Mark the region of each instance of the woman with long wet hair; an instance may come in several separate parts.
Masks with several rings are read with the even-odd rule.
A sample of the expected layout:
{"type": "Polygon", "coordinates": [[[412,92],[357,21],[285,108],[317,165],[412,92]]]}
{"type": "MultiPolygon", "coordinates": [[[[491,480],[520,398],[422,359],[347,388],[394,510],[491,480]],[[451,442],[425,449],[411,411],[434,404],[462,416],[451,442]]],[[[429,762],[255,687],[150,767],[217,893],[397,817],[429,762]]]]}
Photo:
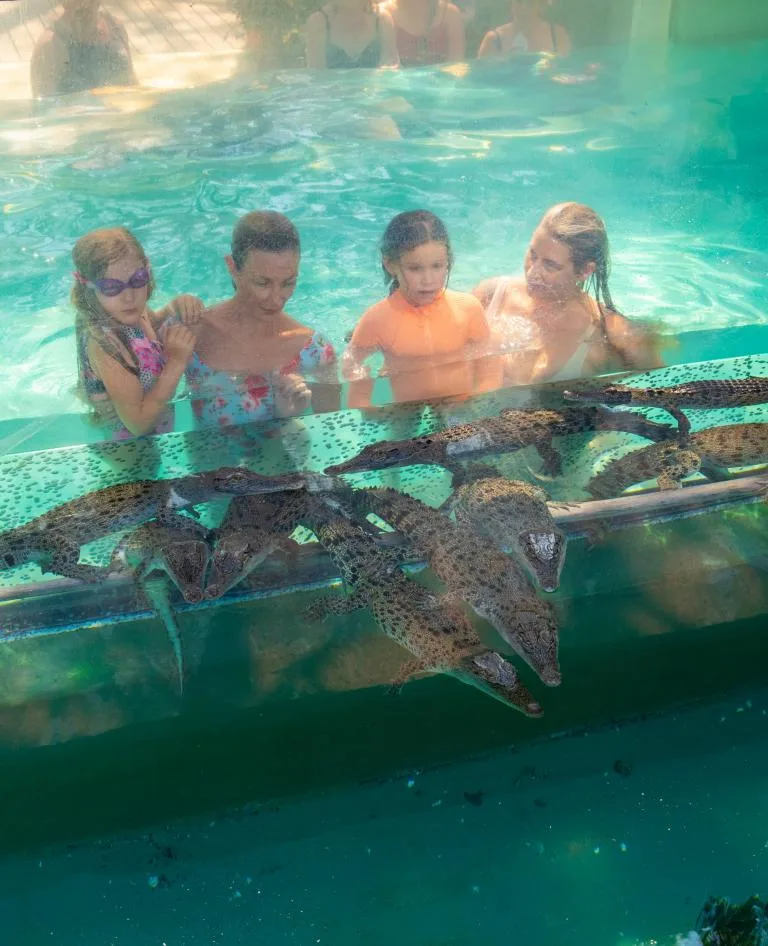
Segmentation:
{"type": "Polygon", "coordinates": [[[573,202],[555,205],[546,212],[533,234],[524,259],[524,275],[520,277],[499,277],[482,282],[474,289],[486,312],[496,350],[505,354],[505,380],[509,383],[530,383],[571,379],[617,369],[648,369],[661,366],[659,337],[647,327],[633,324],[615,308],[609,287],[610,257],[608,239],[604,221],[591,207],[573,202]]]}

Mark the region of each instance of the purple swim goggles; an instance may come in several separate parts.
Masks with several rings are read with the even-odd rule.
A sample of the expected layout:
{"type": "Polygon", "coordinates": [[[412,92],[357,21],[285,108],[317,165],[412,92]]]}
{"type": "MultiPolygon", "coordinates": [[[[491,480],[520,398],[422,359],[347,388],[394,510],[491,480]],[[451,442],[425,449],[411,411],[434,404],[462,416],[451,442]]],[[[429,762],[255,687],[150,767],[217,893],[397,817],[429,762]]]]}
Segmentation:
{"type": "Polygon", "coordinates": [[[96,290],[103,295],[110,297],[115,297],[119,295],[127,288],[136,289],[144,288],[151,281],[151,268],[147,266],[139,269],[131,275],[126,282],[116,279],[101,279],[93,281],[89,280],[79,272],[74,272],[73,275],[76,281],[88,288],[96,290]]]}

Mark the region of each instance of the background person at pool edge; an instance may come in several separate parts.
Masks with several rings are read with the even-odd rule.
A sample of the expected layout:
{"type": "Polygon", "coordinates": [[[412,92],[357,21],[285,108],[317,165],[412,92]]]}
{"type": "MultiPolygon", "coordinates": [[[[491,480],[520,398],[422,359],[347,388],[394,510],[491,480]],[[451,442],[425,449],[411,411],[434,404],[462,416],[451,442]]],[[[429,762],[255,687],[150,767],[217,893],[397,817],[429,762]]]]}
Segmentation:
{"type": "Polygon", "coordinates": [[[301,414],[311,405],[316,412],[338,410],[340,396],[334,349],[321,334],[290,317],[283,309],[295,290],[300,260],[300,240],[296,228],[284,215],[273,212],[254,212],[240,218],[233,231],[230,255],[225,258],[236,291],[232,298],[209,307],[201,324],[195,350],[186,372],[194,414],[200,426],[226,426],[301,414]],[[315,382],[311,390],[307,383],[308,377],[315,382]]]}
{"type": "Polygon", "coordinates": [[[32,55],[30,72],[33,97],[65,95],[110,85],[133,85],[137,84],[127,33],[121,23],[111,14],[101,8],[100,0],[63,0],[63,12],[37,42],[32,55]]]}
{"type": "Polygon", "coordinates": [[[506,384],[521,384],[578,378],[620,368],[643,370],[662,366],[659,336],[648,327],[634,325],[614,307],[608,284],[610,264],[608,239],[604,223],[597,213],[586,205],[570,202],[554,206],[547,211],[534,232],[525,256],[523,277],[499,277],[481,282],[473,291],[484,307],[493,336],[491,350],[504,352],[504,375],[506,384]]]}
{"type": "Polygon", "coordinates": [[[464,20],[458,8],[447,0],[388,0],[381,4],[381,8],[389,13],[393,20],[399,59],[402,66],[415,66],[462,61],[465,56],[465,29],[464,20]]]}
{"type": "Polygon", "coordinates": [[[512,21],[486,33],[479,47],[478,58],[482,58],[530,52],[544,52],[567,56],[571,48],[571,42],[568,33],[563,26],[554,23],[545,16],[546,8],[551,5],[551,0],[512,0],[511,7],[512,21]]]}
{"type": "Polygon", "coordinates": [[[371,0],[332,0],[309,17],[305,29],[306,51],[306,63],[308,68],[323,69],[373,68],[399,65],[393,22],[388,13],[376,10],[371,0]]]}
{"type": "Polygon", "coordinates": [[[78,394],[93,407],[94,420],[110,429],[112,439],[122,440],[153,432],[158,433],[173,429],[174,414],[169,405],[193,350],[194,336],[188,325],[198,321],[203,310],[202,302],[192,295],[181,295],[155,314],[147,305],[154,289],[149,261],[139,241],[125,227],[93,231],[77,240],[72,253],[75,269],[71,300],[76,310],[76,339],[78,363],[78,394]],[[177,316],[181,323],[170,325],[160,341],[158,335],[164,321],[171,316],[177,316]]]}
{"type": "Polygon", "coordinates": [[[453,258],[449,237],[442,221],[429,211],[417,210],[398,214],[388,225],[380,246],[383,270],[390,290],[389,296],[366,311],[355,328],[343,357],[342,374],[350,383],[348,404],[350,408],[364,408],[370,405],[373,383],[365,363],[376,351],[384,354],[384,373],[389,377],[394,402],[440,399],[462,399],[473,394],[496,389],[501,383],[501,364],[498,358],[487,355],[490,333],[482,307],[471,294],[446,289],[453,258]],[[486,357],[477,357],[482,350],[486,357]]]}

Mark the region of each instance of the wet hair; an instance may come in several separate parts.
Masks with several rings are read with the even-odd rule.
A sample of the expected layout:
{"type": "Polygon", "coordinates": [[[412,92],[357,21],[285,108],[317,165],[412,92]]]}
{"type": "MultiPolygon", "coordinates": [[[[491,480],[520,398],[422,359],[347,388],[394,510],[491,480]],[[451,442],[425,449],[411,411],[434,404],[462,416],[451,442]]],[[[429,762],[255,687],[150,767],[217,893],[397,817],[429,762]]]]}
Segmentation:
{"type": "MultiPolygon", "coordinates": [[[[129,361],[116,341],[115,336],[120,337],[120,326],[112,319],[99,302],[96,290],[87,286],[75,279],[70,297],[76,311],[75,326],[78,366],[78,381],[75,389],[78,396],[88,403],[85,388],[85,360],[88,343],[92,340],[110,357],[132,374],[139,375],[139,366],[129,347],[129,361]]],[[[132,253],[137,256],[142,267],[149,267],[149,261],[143,248],[136,237],[125,227],[110,228],[94,230],[79,239],[71,252],[75,270],[90,282],[104,278],[110,265],[132,253]]],[[[154,286],[154,278],[149,278],[147,300],[151,297],[154,286]]],[[[105,411],[97,409],[97,414],[102,418],[105,411]]]]}
{"type": "Polygon", "coordinates": [[[436,215],[426,210],[415,210],[399,214],[392,219],[386,229],[380,244],[383,272],[391,294],[400,287],[397,278],[387,271],[384,261],[397,262],[407,253],[430,242],[438,242],[445,246],[448,258],[448,269],[449,275],[454,259],[449,237],[445,225],[436,215]]]}
{"type": "Polygon", "coordinates": [[[599,312],[599,324],[602,340],[628,368],[632,366],[623,352],[610,338],[607,332],[605,311],[616,311],[608,283],[610,272],[610,248],[604,221],[591,207],[575,202],[568,202],[551,207],[540,221],[552,237],[568,247],[574,269],[581,272],[589,263],[595,263],[595,270],[585,282],[584,290],[594,296],[599,312]]]}
{"type": "Polygon", "coordinates": [[[300,253],[300,238],[296,228],[286,216],[272,211],[256,211],[243,216],[237,223],[233,231],[231,245],[232,258],[237,269],[241,269],[251,251],[278,253],[289,251],[300,253]]]}

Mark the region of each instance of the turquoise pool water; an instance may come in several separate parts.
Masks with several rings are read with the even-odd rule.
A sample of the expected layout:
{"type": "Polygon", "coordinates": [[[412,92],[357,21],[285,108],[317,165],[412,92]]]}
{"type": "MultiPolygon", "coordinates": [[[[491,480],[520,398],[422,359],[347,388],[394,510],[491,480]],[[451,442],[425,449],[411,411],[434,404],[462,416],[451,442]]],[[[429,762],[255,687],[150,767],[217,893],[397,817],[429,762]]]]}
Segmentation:
{"type": "Polygon", "coordinates": [[[737,903],[764,886],[768,863],[768,819],[762,786],[766,777],[766,692],[752,692],[705,708],[564,739],[434,770],[410,770],[391,780],[282,806],[264,801],[232,815],[172,825],[0,863],[0,899],[6,942],[35,946],[253,946],[260,943],[345,946],[507,946],[519,943],[559,946],[675,946],[675,935],[691,930],[708,895],[727,896],[737,903]]]}
{"type": "MultiPolygon", "coordinates": [[[[564,685],[547,692],[544,731],[447,679],[416,682],[395,702],[382,694],[402,656],[364,614],[314,628],[300,617],[307,589],[177,615],[189,674],[182,696],[177,666],[161,623],[117,613],[108,588],[86,624],[79,588],[31,592],[32,640],[5,640],[1,702],[0,931],[12,946],[254,946],[259,943],[467,946],[523,943],[545,946],[668,946],[691,926],[709,893],[743,899],[764,885],[766,874],[766,694],[754,684],[765,658],[765,534],[762,507],[664,526],[642,526],[589,552],[575,541],[556,603],[562,617],[564,685]],[[67,849],[38,850],[48,835],[66,839],[210,810],[211,817],[67,849]],[[283,796],[391,771],[416,756],[418,762],[397,778],[280,806],[283,796]],[[431,769],[434,763],[500,744],[508,748],[484,760],[431,769]],[[668,715],[625,726],[610,721],[661,707],[668,715]],[[220,817],[221,799],[252,802],[232,817],[220,817]]],[[[466,289],[482,276],[518,268],[530,229],[548,204],[573,197],[593,204],[606,216],[613,238],[616,300],[633,317],[659,319],[680,344],[670,360],[722,359],[695,369],[709,377],[764,371],[738,355],[766,352],[765,45],[689,55],[673,51],[662,81],[601,50],[567,66],[572,75],[596,59],[604,66],[596,83],[564,85],[529,62],[448,72],[324,78],[287,74],[197,92],[88,98],[51,114],[3,118],[0,189],[7,260],[0,296],[0,453],[7,452],[28,421],[38,449],[49,432],[66,442],[58,416],[78,407],[69,393],[74,371],[68,255],[74,239],[92,227],[120,221],[134,227],[154,259],[163,297],[188,290],[212,302],[229,290],[222,258],[235,217],[258,206],[282,210],[298,222],[305,244],[302,279],[291,311],[326,330],[337,343],[382,290],[375,245],[391,214],[425,204],[446,218],[458,253],[453,285],[466,289]]],[[[5,476],[0,518],[8,526],[60,501],[121,479],[240,461],[243,447],[215,434],[198,437],[179,434],[121,447],[122,469],[109,449],[50,451],[0,459],[5,476]]],[[[383,435],[377,421],[350,414],[308,418],[307,468],[322,469],[329,449],[347,451],[383,435]]],[[[609,434],[566,450],[570,478],[551,486],[555,499],[571,500],[601,453],[628,447],[609,434]]],[[[3,574],[3,617],[7,623],[16,584],[41,577],[31,569],[3,574]]],[[[419,484],[413,468],[397,481],[404,490],[419,484]]],[[[693,426],[738,418],[710,413],[693,426]]],[[[764,406],[738,416],[762,421],[764,406]]]]}
{"type": "Polygon", "coordinates": [[[286,212],[299,225],[305,246],[301,280],[290,311],[327,331],[338,346],[364,309],[382,294],[376,244],[390,216],[408,207],[427,206],[445,218],[457,250],[453,286],[468,289],[481,277],[519,269],[527,239],[541,212],[557,200],[576,199],[593,204],[607,219],[614,250],[614,298],[632,317],[661,319],[667,332],[684,340],[670,360],[691,360],[686,338],[726,356],[766,349],[762,338],[749,331],[766,324],[765,125],[766,47],[756,45],[717,51],[672,52],[664,76],[626,64],[626,54],[594,49],[569,65],[541,71],[532,60],[455,70],[323,77],[295,72],[188,92],[85,97],[65,108],[29,117],[7,110],[0,123],[0,200],[7,265],[0,289],[0,421],[80,410],[70,391],[74,375],[72,316],[68,303],[71,244],[92,227],[124,222],[135,230],[153,258],[162,299],[181,292],[196,292],[208,303],[227,295],[228,281],[223,261],[233,223],[240,214],[262,206],[286,212]],[[603,65],[596,81],[572,85],[555,81],[596,61],[603,65]],[[711,340],[724,326],[744,330],[724,343],[711,340]]]}

